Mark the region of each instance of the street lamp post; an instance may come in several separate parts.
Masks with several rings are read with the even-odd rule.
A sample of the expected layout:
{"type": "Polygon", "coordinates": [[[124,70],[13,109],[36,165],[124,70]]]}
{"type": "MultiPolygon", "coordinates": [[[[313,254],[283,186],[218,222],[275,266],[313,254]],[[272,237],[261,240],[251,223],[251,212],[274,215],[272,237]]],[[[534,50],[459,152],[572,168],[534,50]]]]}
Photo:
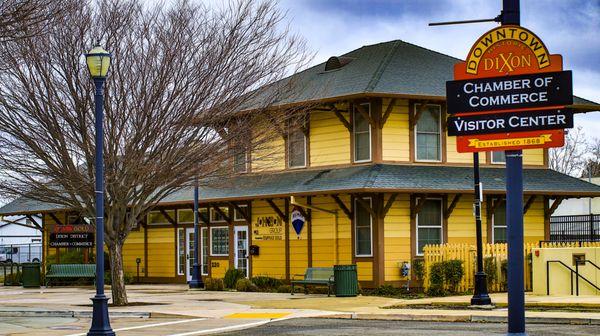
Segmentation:
{"type": "Polygon", "coordinates": [[[200,237],[199,230],[200,232],[199,221],[199,192],[198,179],[196,176],[194,187],[194,252],[193,250],[194,261],[192,269],[192,278],[189,284],[189,288],[204,288],[204,284],[201,276],[199,247],[200,243],[200,237]]]}
{"type": "Polygon", "coordinates": [[[95,85],[95,179],[96,243],[96,295],[92,298],[93,304],[92,324],[87,336],[104,335],[116,335],[110,325],[108,310],[108,299],[104,293],[104,252],[103,248],[104,242],[104,185],[103,140],[103,106],[104,102],[103,89],[110,63],[111,55],[99,45],[97,45],[85,55],[88,68],[95,85]]]}

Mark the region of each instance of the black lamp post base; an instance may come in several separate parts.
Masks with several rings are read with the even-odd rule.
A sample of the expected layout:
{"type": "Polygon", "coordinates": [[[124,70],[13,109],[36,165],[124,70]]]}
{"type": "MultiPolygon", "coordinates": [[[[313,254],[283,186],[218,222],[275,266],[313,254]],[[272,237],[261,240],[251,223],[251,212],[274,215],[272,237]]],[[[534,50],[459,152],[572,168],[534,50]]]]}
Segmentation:
{"type": "Polygon", "coordinates": [[[200,272],[200,265],[196,264],[195,263],[192,267],[192,278],[189,282],[189,288],[195,289],[199,289],[204,288],[204,284],[201,277],[200,272]]]}
{"type": "Polygon", "coordinates": [[[115,332],[111,328],[109,319],[108,310],[108,298],[104,295],[97,295],[90,299],[93,301],[93,305],[92,322],[91,327],[87,335],[90,336],[102,335],[115,336],[115,332]]]}
{"type": "Polygon", "coordinates": [[[476,272],[474,280],[475,284],[474,293],[473,297],[471,299],[471,305],[492,305],[491,299],[488,294],[486,278],[488,278],[484,272],[476,272]]]}

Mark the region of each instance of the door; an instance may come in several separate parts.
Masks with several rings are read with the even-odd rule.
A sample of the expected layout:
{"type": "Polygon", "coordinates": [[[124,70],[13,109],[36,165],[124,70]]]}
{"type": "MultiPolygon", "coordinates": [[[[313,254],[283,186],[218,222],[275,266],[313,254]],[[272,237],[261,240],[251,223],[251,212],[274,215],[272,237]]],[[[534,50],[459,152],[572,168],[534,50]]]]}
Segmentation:
{"type": "Polygon", "coordinates": [[[234,244],[235,248],[234,261],[235,268],[243,271],[247,278],[249,275],[248,246],[248,226],[236,226],[234,230],[234,244]]]}
{"type": "Polygon", "coordinates": [[[191,281],[193,269],[194,259],[194,228],[186,228],[186,278],[188,282],[191,281]]]}

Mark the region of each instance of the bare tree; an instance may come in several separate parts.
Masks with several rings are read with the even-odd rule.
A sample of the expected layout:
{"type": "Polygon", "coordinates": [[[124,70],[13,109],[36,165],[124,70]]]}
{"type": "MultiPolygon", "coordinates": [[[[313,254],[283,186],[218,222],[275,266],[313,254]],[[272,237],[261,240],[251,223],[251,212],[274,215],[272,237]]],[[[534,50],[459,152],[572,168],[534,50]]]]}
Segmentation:
{"type": "Polygon", "coordinates": [[[2,0],[0,3],[0,43],[5,43],[19,39],[35,36],[44,33],[52,20],[61,20],[60,15],[71,3],[61,0],[2,0]]]}
{"type": "MultiPolygon", "coordinates": [[[[47,34],[16,40],[12,53],[2,53],[1,61],[7,66],[0,74],[0,188],[14,197],[20,196],[56,204],[91,217],[94,212],[94,164],[93,87],[81,54],[92,46],[93,41],[100,40],[114,56],[105,89],[105,242],[110,254],[113,302],[117,305],[127,304],[122,263],[122,247],[131,229],[161,200],[191,183],[196,175],[204,181],[226,180],[233,170],[229,163],[240,147],[234,144],[245,143],[243,150],[269,146],[270,139],[263,134],[253,134],[253,129],[266,129],[274,111],[268,112],[270,105],[289,89],[290,81],[277,81],[293,72],[307,60],[304,42],[281,25],[284,15],[272,1],[237,0],[220,7],[210,7],[188,1],[178,1],[169,6],[146,7],[140,0],[101,0],[95,3],[82,2],[67,13],[62,21],[49,25],[47,34]],[[268,84],[270,94],[255,90],[268,84]]],[[[276,116],[278,123],[287,118],[283,112],[276,116]]]]}
{"type": "Polygon", "coordinates": [[[583,172],[582,170],[581,176],[582,178],[595,177],[600,177],[600,139],[595,138],[592,144],[589,145],[588,156],[584,165],[583,172]]]}
{"type": "Polygon", "coordinates": [[[581,127],[576,128],[568,131],[565,136],[565,143],[563,147],[555,148],[551,148],[549,151],[549,167],[554,170],[572,176],[579,176],[586,162],[586,157],[589,147],[586,137],[581,127]]]}

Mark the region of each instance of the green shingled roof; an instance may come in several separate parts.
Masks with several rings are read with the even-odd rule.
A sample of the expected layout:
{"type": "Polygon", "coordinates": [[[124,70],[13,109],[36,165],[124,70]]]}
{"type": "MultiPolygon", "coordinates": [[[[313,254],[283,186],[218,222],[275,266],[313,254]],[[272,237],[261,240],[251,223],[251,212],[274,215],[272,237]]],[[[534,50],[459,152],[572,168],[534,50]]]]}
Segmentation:
{"type": "MultiPolygon", "coordinates": [[[[202,202],[262,198],[295,195],[308,195],[351,192],[394,192],[427,193],[472,193],[472,168],[464,167],[375,164],[376,165],[354,166],[345,168],[301,170],[290,172],[242,175],[225,181],[220,187],[200,187],[200,198],[202,202]]],[[[600,196],[600,186],[593,184],[547,169],[524,169],[524,194],[574,196],[600,196]]],[[[28,213],[56,210],[59,206],[28,200],[19,199],[0,208],[0,215],[28,213]]],[[[481,168],[481,178],[485,193],[502,194],[505,189],[505,170],[501,168],[481,168]]],[[[184,188],[160,202],[166,204],[191,202],[193,198],[193,188],[184,188]]]]}
{"type": "MultiPolygon", "coordinates": [[[[445,100],[445,82],[453,79],[453,66],[462,60],[399,40],[395,40],[362,47],[340,56],[352,60],[337,70],[325,71],[325,62],[312,67],[282,81],[283,84],[291,81],[293,89],[289,92],[277,104],[284,105],[310,101],[318,101],[369,94],[378,95],[420,96],[427,98],[445,100]]],[[[600,109],[600,105],[594,102],[574,96],[574,107],[586,110],[593,110],[600,109]]]]}

